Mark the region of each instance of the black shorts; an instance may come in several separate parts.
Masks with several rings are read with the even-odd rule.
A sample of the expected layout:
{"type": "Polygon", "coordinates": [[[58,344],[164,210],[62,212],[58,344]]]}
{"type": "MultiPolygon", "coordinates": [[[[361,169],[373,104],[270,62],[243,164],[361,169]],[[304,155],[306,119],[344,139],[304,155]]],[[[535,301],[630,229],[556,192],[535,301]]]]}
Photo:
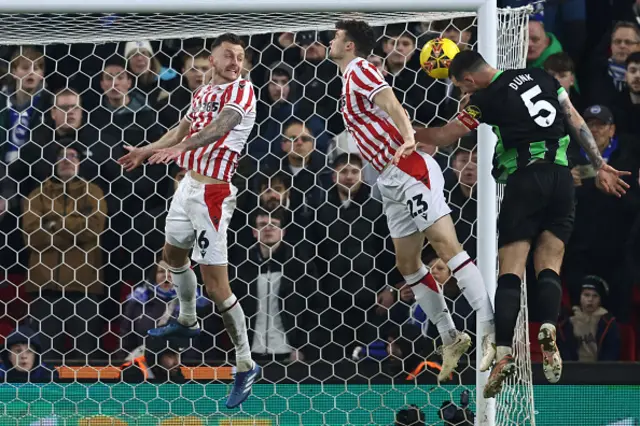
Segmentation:
{"type": "Polygon", "coordinates": [[[517,241],[533,241],[545,230],[552,233],[567,245],[573,229],[575,210],[575,191],[572,177],[569,168],[550,163],[534,163],[529,166],[517,171],[508,177],[498,219],[498,248],[517,241]]]}

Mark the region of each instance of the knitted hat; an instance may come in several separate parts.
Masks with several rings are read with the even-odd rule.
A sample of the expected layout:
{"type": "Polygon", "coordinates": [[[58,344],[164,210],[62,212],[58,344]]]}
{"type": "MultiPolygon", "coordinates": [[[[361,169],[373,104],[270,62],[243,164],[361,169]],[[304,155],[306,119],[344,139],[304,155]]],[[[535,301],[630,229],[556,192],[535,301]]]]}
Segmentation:
{"type": "Polygon", "coordinates": [[[609,286],[607,282],[601,278],[595,275],[590,275],[583,278],[582,283],[581,289],[583,290],[587,289],[592,290],[597,292],[601,299],[605,299],[608,295],[609,291],[609,286]]]}

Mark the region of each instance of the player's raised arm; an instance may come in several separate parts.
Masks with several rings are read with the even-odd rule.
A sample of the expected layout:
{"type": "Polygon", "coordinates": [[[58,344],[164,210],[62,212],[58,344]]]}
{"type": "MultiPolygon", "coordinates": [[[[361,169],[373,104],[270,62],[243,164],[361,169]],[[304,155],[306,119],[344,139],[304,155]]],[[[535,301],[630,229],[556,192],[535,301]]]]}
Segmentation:
{"type": "Polygon", "coordinates": [[[629,186],[621,177],[631,173],[627,171],[618,171],[606,163],[601,155],[594,138],[585,121],[573,106],[566,91],[562,90],[559,94],[558,99],[562,107],[571,134],[588,156],[595,170],[597,170],[596,183],[600,189],[607,193],[620,197],[625,194],[629,186]]]}
{"type": "Polygon", "coordinates": [[[416,130],[415,137],[416,141],[435,146],[447,146],[454,143],[471,131],[458,117],[441,127],[423,128],[416,130]]]}
{"type": "Polygon", "coordinates": [[[166,133],[157,141],[148,145],[141,147],[123,146],[129,152],[117,160],[120,165],[128,172],[134,169],[144,162],[147,158],[151,157],[156,150],[161,149],[169,148],[179,144],[188,133],[191,123],[185,118],[183,118],[178,125],[166,133]]]}

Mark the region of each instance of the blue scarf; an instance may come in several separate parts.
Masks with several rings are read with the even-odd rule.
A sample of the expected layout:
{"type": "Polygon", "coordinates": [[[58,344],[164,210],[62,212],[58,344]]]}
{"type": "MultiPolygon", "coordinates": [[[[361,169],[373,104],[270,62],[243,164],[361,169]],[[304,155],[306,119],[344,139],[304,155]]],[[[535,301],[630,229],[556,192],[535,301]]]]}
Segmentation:
{"type": "Polygon", "coordinates": [[[39,93],[32,97],[31,101],[24,109],[20,110],[15,108],[11,98],[8,98],[7,104],[9,112],[10,126],[8,141],[9,139],[9,147],[5,155],[4,162],[9,163],[18,158],[18,149],[28,142],[30,130],[30,123],[34,110],[33,105],[37,104],[40,98],[40,93],[39,93]]]}
{"type": "MultiPolygon", "coordinates": [[[[608,163],[611,156],[613,152],[617,149],[618,145],[618,140],[616,136],[612,137],[609,144],[601,154],[602,158],[608,163]]],[[[589,160],[589,158],[586,152],[581,148],[581,152],[582,156],[588,160],[589,160]]]]}
{"type": "Polygon", "coordinates": [[[619,92],[620,92],[624,89],[625,85],[626,68],[624,65],[620,65],[613,62],[613,61],[610,57],[608,60],[608,73],[613,80],[614,85],[619,92]]]}

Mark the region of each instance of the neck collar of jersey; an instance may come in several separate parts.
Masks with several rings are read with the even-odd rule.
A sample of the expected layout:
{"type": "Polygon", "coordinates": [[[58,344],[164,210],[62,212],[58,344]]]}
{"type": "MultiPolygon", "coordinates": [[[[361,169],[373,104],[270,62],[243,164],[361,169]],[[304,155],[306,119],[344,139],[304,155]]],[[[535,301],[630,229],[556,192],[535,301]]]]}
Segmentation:
{"type": "Polygon", "coordinates": [[[490,83],[493,83],[503,72],[502,70],[498,70],[491,80],[490,83]]]}
{"type": "Polygon", "coordinates": [[[360,57],[356,57],[352,61],[351,60],[345,68],[345,70],[343,74],[343,76],[346,76],[351,69],[358,63],[361,61],[365,60],[365,59],[360,57]]]}

